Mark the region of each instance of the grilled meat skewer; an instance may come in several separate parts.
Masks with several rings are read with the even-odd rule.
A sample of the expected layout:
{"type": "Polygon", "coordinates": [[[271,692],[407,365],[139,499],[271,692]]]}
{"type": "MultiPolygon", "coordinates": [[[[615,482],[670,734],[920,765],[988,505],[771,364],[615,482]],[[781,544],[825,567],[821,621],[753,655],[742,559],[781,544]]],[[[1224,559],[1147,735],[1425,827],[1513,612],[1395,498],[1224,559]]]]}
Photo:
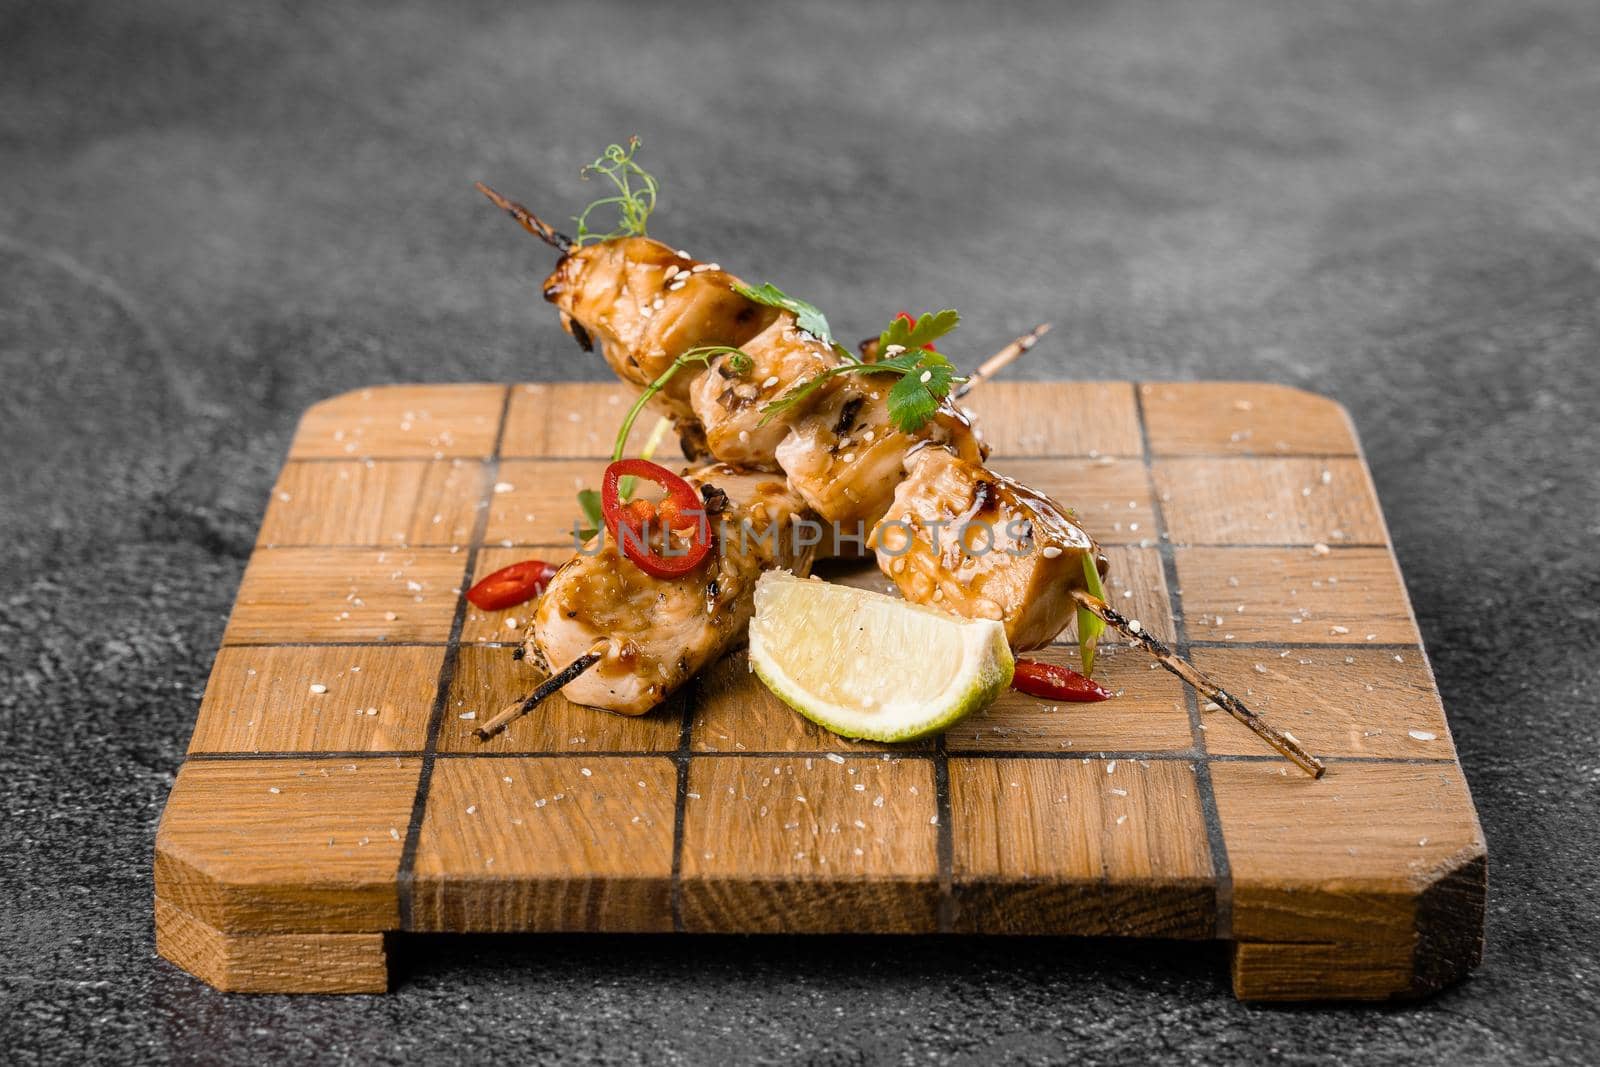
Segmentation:
{"type": "Polygon", "coordinates": [[[879,561],[909,601],[938,604],[967,617],[1001,618],[1012,646],[1023,650],[1045,644],[1061,631],[1080,605],[1145,646],[1161,663],[1213,698],[1306,772],[1320,778],[1324,766],[1292,737],[1281,733],[1090,593],[1086,564],[1104,573],[1105,561],[1093,539],[1045,496],[982,468],[987,452],[967,419],[948,398],[915,434],[888,429],[886,391],[857,375],[840,374],[826,381],[798,408],[764,425],[761,409],[793,385],[839,364],[831,345],[800,328],[793,313],[747,298],[735,290],[737,278],[645,237],[612,238],[577,248],[524,208],[479,184],[480,191],[564,255],[544,287],[545,297],[558,305],[564,327],[588,349],[598,337],[605,358],[624,380],[648,387],[697,346],[755,347],[742,374],[723,356],[697,375],[673,375],[655,398],[679,426],[686,454],[715,456],[786,473],[793,491],[823,518],[837,523],[872,522],[879,561]],[[979,519],[991,513],[1006,520],[1007,535],[1034,551],[1018,554],[970,551],[971,545],[942,546],[922,535],[943,514],[979,519]],[[888,510],[906,506],[911,542],[901,558],[890,554],[888,510]]]}

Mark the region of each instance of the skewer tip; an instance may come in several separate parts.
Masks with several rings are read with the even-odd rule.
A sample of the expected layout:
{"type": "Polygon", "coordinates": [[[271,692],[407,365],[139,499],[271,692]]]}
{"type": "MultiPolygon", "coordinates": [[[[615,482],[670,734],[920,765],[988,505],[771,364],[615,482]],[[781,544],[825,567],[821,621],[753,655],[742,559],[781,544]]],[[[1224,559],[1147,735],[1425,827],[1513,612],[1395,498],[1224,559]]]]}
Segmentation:
{"type": "Polygon", "coordinates": [[[504,196],[482,181],[475,181],[473,186],[496,206],[508,214],[530,233],[564,253],[573,249],[574,241],[558,231],[521,204],[504,196]]]}
{"type": "Polygon", "coordinates": [[[474,735],[480,743],[489,741],[513,722],[532,711],[545,700],[581,675],[601,660],[604,654],[605,642],[597,642],[591,651],[579,657],[541,683],[529,697],[506,707],[482,726],[474,730],[474,735]]]}

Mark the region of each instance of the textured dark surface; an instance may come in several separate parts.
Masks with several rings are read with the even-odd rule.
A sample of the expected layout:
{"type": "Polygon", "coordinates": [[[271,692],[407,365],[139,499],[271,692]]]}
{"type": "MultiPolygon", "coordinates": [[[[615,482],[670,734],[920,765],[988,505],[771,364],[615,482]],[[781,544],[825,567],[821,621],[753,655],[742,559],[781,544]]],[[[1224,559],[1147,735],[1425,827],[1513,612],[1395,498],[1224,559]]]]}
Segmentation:
{"type": "Polygon", "coordinates": [[[1600,704],[1595,687],[1600,519],[1600,5],[1509,3],[1084,3],[1002,14],[976,4],[909,9],[638,6],[388,6],[0,3],[0,537],[0,1047],[25,1061],[466,1058],[859,1062],[1270,1059],[1400,1063],[1593,1060],[1597,1031],[1600,704]],[[322,396],[372,382],[604,377],[563,335],[533,289],[551,258],[470,192],[480,176],[561,217],[592,195],[573,175],[604,141],[633,131],[666,184],[658,234],[817,301],[853,337],[901,306],[959,305],[972,354],[1045,317],[1058,329],[1015,374],[1039,377],[1266,378],[1326,392],[1350,406],[1364,440],[1490,843],[1488,956],[1477,976],[1427,1003],[1398,1009],[1272,1010],[1232,1002],[1218,948],[1107,942],[898,940],[422,939],[400,943],[397,992],[382,998],[225,998],[154,957],[150,916],[152,836],[270,485],[299,411],[322,396]]]}

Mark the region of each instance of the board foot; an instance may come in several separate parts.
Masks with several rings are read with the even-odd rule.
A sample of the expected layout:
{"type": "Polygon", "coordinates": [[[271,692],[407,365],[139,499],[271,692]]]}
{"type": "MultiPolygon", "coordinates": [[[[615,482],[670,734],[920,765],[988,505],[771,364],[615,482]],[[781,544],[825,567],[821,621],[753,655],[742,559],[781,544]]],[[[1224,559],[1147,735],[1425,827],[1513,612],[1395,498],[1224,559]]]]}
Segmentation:
{"type": "MultiPolygon", "coordinates": [[[[1394,939],[1344,942],[1241,941],[1234,944],[1231,972],[1234,992],[1239,999],[1254,1001],[1373,1000],[1405,1000],[1428,996],[1460,980],[1481,963],[1486,901],[1486,859],[1481,853],[1440,876],[1415,897],[1410,931],[1397,930],[1394,939]]],[[[1379,928],[1377,923],[1364,928],[1351,921],[1351,932],[1360,933],[1379,928]]]]}
{"type": "Polygon", "coordinates": [[[275,993],[382,993],[388,990],[388,969],[383,933],[303,933],[227,934],[176,906],[157,898],[155,902],[156,951],[164,958],[224,992],[275,993]]]}

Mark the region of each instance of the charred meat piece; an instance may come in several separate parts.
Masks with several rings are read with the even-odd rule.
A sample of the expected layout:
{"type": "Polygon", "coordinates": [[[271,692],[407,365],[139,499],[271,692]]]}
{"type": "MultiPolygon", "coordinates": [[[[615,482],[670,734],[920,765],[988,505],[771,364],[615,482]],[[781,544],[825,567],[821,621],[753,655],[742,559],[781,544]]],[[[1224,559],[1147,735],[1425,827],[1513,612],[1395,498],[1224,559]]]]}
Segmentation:
{"type": "Polygon", "coordinates": [[[1103,574],[1107,561],[1089,534],[1045,496],[944,449],[930,446],[915,451],[907,459],[908,476],[899,486],[888,514],[872,533],[880,568],[892,578],[906,599],[970,617],[1001,620],[1012,648],[1021,650],[1046,646],[1071,620],[1077,608],[1071,592],[1085,587],[1084,562],[1087,556],[1103,574]]]}
{"type": "MultiPolygon", "coordinates": [[[[650,384],[684,352],[705,345],[740,346],[768,326],[779,312],[738,295],[731,288],[739,279],[682,255],[663,243],[646,238],[625,238],[589,244],[566,253],[542,289],[561,312],[563,326],[582,340],[585,336],[598,343],[606,360],[620,378],[641,387],[650,384]]],[[[681,419],[692,415],[688,399],[690,376],[678,374],[658,397],[664,411],[681,419]]]]}
{"type": "Polygon", "coordinates": [[[578,659],[602,641],[607,645],[601,661],[561,690],[572,701],[628,715],[642,715],[743,637],[753,609],[753,588],[762,570],[779,566],[806,574],[811,564],[809,549],[796,550],[790,530],[805,504],[779,477],[717,464],[684,474],[711,508],[713,529],[727,531],[700,567],[677,579],[653,578],[625,558],[609,537],[589,555],[578,555],[555,575],[538,603],[525,638],[526,657],[533,662],[555,668],[578,659]]]}

